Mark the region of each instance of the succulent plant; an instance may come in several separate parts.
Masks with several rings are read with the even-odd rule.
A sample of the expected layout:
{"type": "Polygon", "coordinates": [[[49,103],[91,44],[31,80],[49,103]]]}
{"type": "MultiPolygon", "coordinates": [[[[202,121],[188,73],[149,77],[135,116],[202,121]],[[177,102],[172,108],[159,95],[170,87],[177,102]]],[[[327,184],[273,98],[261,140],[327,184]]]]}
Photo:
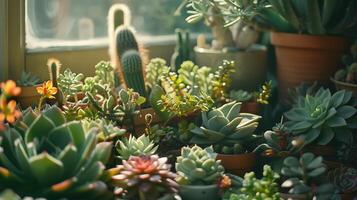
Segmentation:
{"type": "Polygon", "coordinates": [[[60,108],[64,104],[64,100],[65,100],[63,92],[58,88],[58,77],[60,73],[59,74],[62,65],[61,65],[60,61],[54,58],[50,58],[47,60],[47,64],[51,82],[52,82],[53,87],[57,88],[57,91],[55,95],[55,98],[50,100],[47,100],[47,104],[48,103],[52,105],[56,103],[60,108]]]}
{"type": "Polygon", "coordinates": [[[130,135],[128,139],[124,138],[121,142],[121,140],[118,141],[116,145],[115,145],[120,158],[124,160],[128,160],[131,156],[140,156],[144,155],[149,156],[155,154],[158,148],[150,139],[148,136],[143,135],[137,138],[134,136],[130,135]]]}
{"type": "Polygon", "coordinates": [[[195,135],[191,138],[191,143],[197,144],[208,145],[214,145],[216,151],[222,153],[226,154],[237,153],[244,153],[246,150],[245,143],[254,140],[255,136],[253,134],[258,125],[258,121],[261,117],[253,114],[245,113],[240,113],[241,103],[234,102],[230,102],[218,108],[202,113],[202,126],[196,128],[190,131],[195,135]]]}
{"type": "Polygon", "coordinates": [[[191,60],[190,51],[190,36],[188,31],[186,30],[177,29],[175,30],[177,39],[176,40],[176,44],[175,51],[171,58],[171,67],[172,71],[177,71],[182,63],[185,61],[191,60]]]}
{"type": "Polygon", "coordinates": [[[261,179],[257,179],[254,172],[246,173],[244,177],[243,184],[239,194],[233,194],[230,196],[230,200],[280,200],[279,185],[278,187],[277,181],[280,177],[278,173],[274,172],[269,165],[265,165],[263,171],[263,176],[261,179]]]}
{"type": "Polygon", "coordinates": [[[90,129],[95,129],[97,131],[97,135],[98,141],[102,142],[103,141],[114,141],[118,139],[126,133],[126,130],[113,125],[113,123],[104,119],[100,119],[92,120],[88,119],[84,119],[82,120],[81,121],[82,125],[85,132],[89,132],[92,130],[90,129]]]}
{"type": "Polygon", "coordinates": [[[64,74],[59,74],[58,79],[58,86],[63,93],[66,99],[70,97],[74,97],[75,101],[78,101],[77,97],[77,93],[81,91],[82,91],[83,85],[82,79],[83,80],[84,79],[84,75],[81,73],[77,74],[73,72],[69,69],[68,68],[62,73],[64,74]]]}
{"type": "Polygon", "coordinates": [[[160,198],[169,193],[177,193],[178,184],[175,181],[176,174],[170,171],[171,166],[167,162],[167,157],[160,158],[156,155],[151,155],[149,156],[132,156],[127,160],[123,160],[123,165],[120,165],[114,170],[117,171],[117,175],[114,175],[112,179],[113,184],[118,187],[116,193],[126,199],[151,200],[155,200],[160,198]]]}
{"type": "Polygon", "coordinates": [[[352,93],[344,90],[341,90],[331,95],[331,90],[320,88],[316,94],[311,96],[307,94],[305,98],[299,99],[292,109],[284,114],[289,121],[285,124],[290,132],[295,136],[297,136],[304,140],[306,144],[314,143],[320,145],[326,145],[335,139],[337,141],[349,144],[352,140],[352,134],[350,129],[357,128],[356,124],[357,116],[357,101],[352,97],[352,93]]]}
{"type": "Polygon", "coordinates": [[[326,176],[326,167],[321,156],[317,157],[311,153],[305,153],[299,158],[293,157],[289,157],[285,158],[284,162],[284,166],[281,171],[281,174],[287,178],[281,185],[284,188],[288,188],[290,194],[300,194],[305,195],[307,199],[311,199],[315,198],[323,200],[329,200],[334,193],[334,186],[327,181],[326,176]]]}
{"type": "Polygon", "coordinates": [[[95,75],[94,77],[97,84],[106,85],[106,84],[113,88],[114,84],[114,69],[108,61],[101,61],[95,65],[95,75]]]}
{"type": "Polygon", "coordinates": [[[155,59],[151,59],[149,63],[146,67],[146,82],[149,87],[149,88],[153,88],[156,85],[160,85],[160,81],[162,76],[164,76],[169,73],[170,69],[167,65],[166,61],[164,59],[160,58],[153,58],[155,59]]]}
{"type": "Polygon", "coordinates": [[[85,133],[82,126],[79,122],[66,122],[65,118],[61,111],[58,107],[53,106],[39,114],[29,109],[24,114],[22,120],[17,121],[13,127],[9,127],[0,134],[0,180],[1,184],[0,188],[8,188],[23,196],[43,197],[53,199],[71,198],[74,199],[82,198],[89,199],[107,199],[112,197],[103,179],[109,175],[105,170],[105,165],[110,156],[112,144],[107,142],[97,144],[96,134],[94,130],[85,133]]]}
{"type": "Polygon", "coordinates": [[[241,102],[245,102],[249,101],[253,98],[253,94],[247,91],[243,90],[239,90],[235,91],[236,90],[231,90],[229,95],[230,99],[231,99],[235,101],[241,102]]]}
{"type": "Polygon", "coordinates": [[[217,71],[214,74],[214,78],[212,81],[212,91],[211,96],[215,98],[215,100],[219,101],[224,102],[228,97],[227,91],[231,86],[232,79],[231,78],[235,71],[235,65],[234,61],[232,61],[224,60],[222,65],[218,67],[217,71]]]}
{"type": "Polygon", "coordinates": [[[344,167],[340,167],[342,168],[337,168],[329,171],[328,173],[328,177],[329,179],[335,186],[340,193],[348,193],[353,194],[357,192],[357,169],[344,167]]]}
{"type": "Polygon", "coordinates": [[[220,164],[220,160],[216,160],[216,153],[214,152],[212,147],[208,147],[204,149],[196,145],[192,147],[183,147],[181,150],[181,156],[177,157],[177,161],[175,167],[178,175],[177,182],[182,185],[209,185],[217,183],[219,179],[223,176],[224,170],[223,166],[220,164]]]}
{"type": "Polygon", "coordinates": [[[139,51],[135,50],[129,50],[124,52],[121,59],[121,66],[123,73],[125,82],[127,87],[132,89],[136,92],[137,92],[142,96],[146,97],[147,96],[146,91],[142,68],[143,64],[139,51]]]}
{"type": "Polygon", "coordinates": [[[341,69],[336,72],[334,76],[335,80],[341,81],[349,83],[356,84],[357,82],[357,55],[356,51],[357,47],[357,43],[355,43],[351,48],[351,54],[349,55],[344,55],[342,60],[344,65],[345,65],[345,69],[341,69]]]}
{"type": "Polygon", "coordinates": [[[298,86],[297,87],[288,89],[288,92],[289,96],[285,103],[286,103],[290,106],[291,106],[298,103],[298,102],[302,100],[299,99],[303,99],[308,95],[312,96],[316,94],[316,93],[319,89],[317,82],[316,81],[312,84],[303,83],[298,86]]]}
{"type": "Polygon", "coordinates": [[[25,87],[30,86],[34,86],[40,83],[41,83],[41,81],[38,77],[34,75],[29,72],[22,71],[20,79],[15,82],[20,86],[25,87]]]}

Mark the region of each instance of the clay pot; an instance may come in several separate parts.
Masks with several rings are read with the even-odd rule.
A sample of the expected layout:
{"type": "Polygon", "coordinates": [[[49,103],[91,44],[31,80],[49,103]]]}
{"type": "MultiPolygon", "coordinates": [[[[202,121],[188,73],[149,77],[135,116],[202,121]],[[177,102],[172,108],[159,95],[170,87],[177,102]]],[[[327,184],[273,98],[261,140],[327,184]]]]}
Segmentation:
{"type": "Polygon", "coordinates": [[[249,113],[259,115],[261,110],[261,104],[260,104],[256,102],[243,102],[241,108],[241,112],[244,113],[249,113]]]}
{"type": "Polygon", "coordinates": [[[217,185],[199,186],[201,185],[181,185],[179,189],[179,193],[180,197],[184,200],[218,200],[219,198],[219,194],[218,196],[219,190],[217,185]]]}
{"type": "Polygon", "coordinates": [[[261,85],[266,80],[267,66],[267,50],[265,46],[259,45],[253,45],[249,50],[243,51],[226,52],[218,50],[195,47],[194,49],[195,57],[195,63],[199,66],[205,66],[213,68],[213,72],[217,70],[218,66],[221,66],[223,60],[230,60],[235,61],[236,68],[236,72],[232,76],[232,80],[231,89],[241,89],[249,91],[253,91],[256,89],[257,85],[261,85]]]}
{"type": "Polygon", "coordinates": [[[239,154],[233,155],[235,154],[230,155],[218,154],[216,159],[221,161],[222,166],[225,168],[226,172],[243,177],[245,173],[253,171],[256,161],[256,155],[253,153],[246,153],[244,154],[239,154]]]}
{"type": "Polygon", "coordinates": [[[357,97],[357,84],[348,83],[340,81],[334,80],[336,79],[331,78],[331,81],[334,83],[337,90],[343,90],[350,91],[352,92],[354,97],[357,97]]]}
{"type": "Polygon", "coordinates": [[[273,32],[271,35],[271,42],[275,46],[277,61],[277,69],[279,92],[281,100],[286,99],[288,95],[288,88],[293,88],[299,85],[303,82],[312,83],[315,81],[327,85],[329,84],[329,80],[337,70],[342,56],[348,49],[351,42],[347,39],[342,37],[330,36],[317,36],[296,34],[273,32]]]}
{"type": "Polygon", "coordinates": [[[34,85],[36,86],[31,86],[21,87],[21,92],[19,96],[16,99],[19,103],[22,109],[25,109],[31,106],[37,106],[37,105],[39,102],[41,95],[37,93],[36,87],[42,86],[40,85],[34,85]]]}
{"type": "Polygon", "coordinates": [[[293,194],[289,194],[281,193],[280,195],[283,200],[308,200],[308,199],[305,195],[293,194]]]}
{"type": "Polygon", "coordinates": [[[158,124],[162,122],[158,115],[156,113],[154,109],[152,108],[147,108],[145,109],[141,109],[139,113],[139,114],[134,117],[134,123],[135,133],[140,134],[144,133],[145,127],[146,129],[145,118],[146,114],[151,114],[152,116],[152,120],[151,125],[158,124]]]}

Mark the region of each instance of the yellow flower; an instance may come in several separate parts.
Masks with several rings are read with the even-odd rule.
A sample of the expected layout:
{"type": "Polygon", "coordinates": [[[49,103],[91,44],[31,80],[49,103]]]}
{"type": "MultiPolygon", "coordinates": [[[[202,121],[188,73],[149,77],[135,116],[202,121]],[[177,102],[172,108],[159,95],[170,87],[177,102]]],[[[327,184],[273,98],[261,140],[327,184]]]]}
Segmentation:
{"type": "Polygon", "coordinates": [[[9,80],[4,83],[1,83],[0,86],[2,91],[4,95],[9,97],[10,96],[18,96],[21,92],[21,88],[16,86],[16,84],[13,80],[9,80]]]}
{"type": "Polygon", "coordinates": [[[16,101],[12,100],[11,101],[7,103],[6,100],[2,99],[1,98],[0,107],[0,122],[6,121],[10,123],[14,123],[16,119],[20,117],[21,116],[21,112],[16,109],[16,101]]]}
{"type": "Polygon", "coordinates": [[[47,81],[43,83],[42,86],[36,88],[38,93],[42,95],[42,97],[52,99],[56,97],[54,96],[57,92],[57,88],[55,87],[53,87],[52,81],[47,81]]]}

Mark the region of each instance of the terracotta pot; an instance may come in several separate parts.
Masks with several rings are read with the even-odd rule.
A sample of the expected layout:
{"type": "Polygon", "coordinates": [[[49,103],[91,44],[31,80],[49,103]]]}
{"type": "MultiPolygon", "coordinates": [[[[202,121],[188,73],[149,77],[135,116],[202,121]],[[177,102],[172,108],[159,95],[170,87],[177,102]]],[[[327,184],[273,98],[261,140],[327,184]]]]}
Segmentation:
{"type": "Polygon", "coordinates": [[[230,155],[218,154],[216,159],[221,161],[222,166],[225,168],[226,172],[228,172],[242,177],[245,173],[253,171],[256,161],[256,155],[253,153],[246,153],[244,154],[230,155]]]}
{"type": "Polygon", "coordinates": [[[331,78],[331,81],[334,83],[337,90],[345,90],[350,91],[352,92],[354,97],[357,97],[357,84],[348,83],[340,81],[334,80],[336,79],[331,78]]]}
{"type": "Polygon", "coordinates": [[[243,102],[241,108],[241,112],[244,113],[249,113],[259,115],[261,110],[261,104],[260,104],[256,102],[243,102]]]}
{"type": "Polygon", "coordinates": [[[283,200],[308,200],[306,196],[304,195],[293,194],[289,194],[281,193],[280,195],[283,200]]]}
{"type": "Polygon", "coordinates": [[[219,198],[219,194],[218,196],[219,190],[217,185],[200,186],[198,185],[181,185],[179,189],[179,194],[183,200],[218,200],[219,198]]]}
{"type": "Polygon", "coordinates": [[[39,102],[41,95],[37,93],[36,87],[42,86],[40,85],[36,85],[34,86],[21,87],[21,94],[16,98],[20,105],[22,109],[25,109],[31,106],[37,106],[39,102]]]}
{"type": "Polygon", "coordinates": [[[210,67],[215,71],[218,67],[222,65],[222,60],[230,60],[235,61],[236,67],[236,72],[232,76],[232,89],[241,89],[249,91],[254,91],[258,85],[261,85],[266,80],[267,66],[267,50],[265,46],[259,45],[254,45],[248,50],[244,51],[226,52],[212,49],[208,49],[196,47],[194,48],[195,56],[195,63],[199,66],[206,66],[210,67]]]}
{"type": "Polygon", "coordinates": [[[145,119],[145,115],[147,114],[151,114],[152,116],[152,120],[151,125],[158,124],[162,122],[158,115],[156,113],[153,108],[147,108],[145,109],[141,109],[139,114],[134,117],[134,123],[135,133],[140,134],[144,133],[145,127],[146,129],[145,119]]]}
{"type": "Polygon", "coordinates": [[[288,95],[288,88],[292,88],[298,86],[303,82],[310,83],[317,81],[328,86],[329,82],[329,78],[337,71],[342,55],[347,52],[350,44],[349,40],[343,37],[327,36],[318,36],[295,34],[273,32],[271,35],[271,42],[275,46],[277,61],[277,70],[280,100],[285,99],[288,95]]]}

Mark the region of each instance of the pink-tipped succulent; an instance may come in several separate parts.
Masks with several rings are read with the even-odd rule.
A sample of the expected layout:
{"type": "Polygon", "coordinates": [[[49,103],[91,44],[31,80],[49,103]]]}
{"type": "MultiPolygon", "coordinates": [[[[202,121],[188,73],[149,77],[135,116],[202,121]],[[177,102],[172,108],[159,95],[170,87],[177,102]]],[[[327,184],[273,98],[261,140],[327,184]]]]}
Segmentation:
{"type": "Polygon", "coordinates": [[[156,155],[152,155],[150,156],[131,156],[127,161],[123,160],[123,165],[118,165],[117,170],[118,174],[112,177],[113,183],[117,187],[116,194],[124,197],[130,199],[145,199],[149,200],[153,199],[157,199],[169,193],[177,193],[178,184],[175,181],[176,174],[170,171],[171,167],[167,162],[167,157],[160,158],[156,155]]]}

